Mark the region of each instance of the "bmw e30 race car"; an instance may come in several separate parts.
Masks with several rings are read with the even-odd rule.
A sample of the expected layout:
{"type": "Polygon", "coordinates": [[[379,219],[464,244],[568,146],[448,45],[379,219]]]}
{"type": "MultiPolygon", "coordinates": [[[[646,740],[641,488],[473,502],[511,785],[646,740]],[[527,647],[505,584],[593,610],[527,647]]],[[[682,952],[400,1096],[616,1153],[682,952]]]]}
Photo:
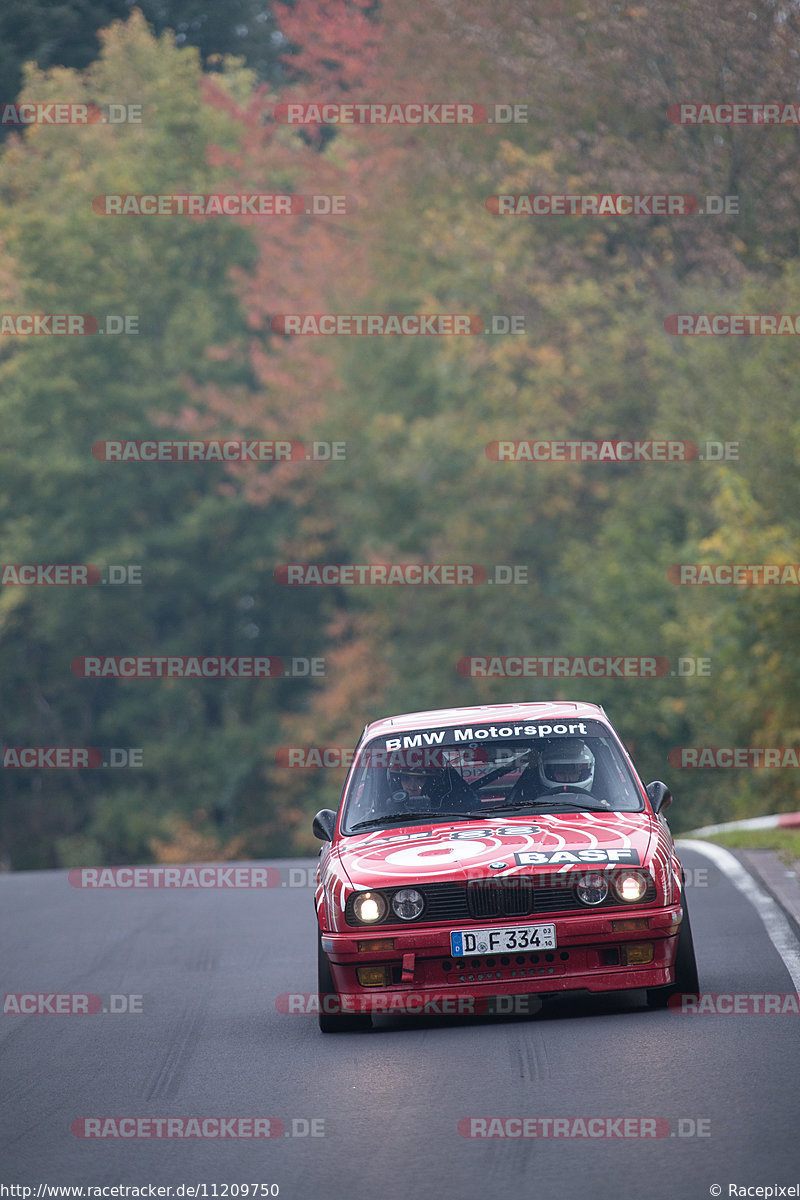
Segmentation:
{"type": "Polygon", "coordinates": [[[466,1013],[492,1011],[490,999],[645,988],[650,1007],[664,1007],[674,993],[698,993],[697,971],[680,864],[664,814],[673,797],[660,780],[644,786],[603,708],[587,702],[509,704],[418,712],[389,717],[367,725],[356,749],[337,812],[325,808],[314,817],[313,832],[323,841],[317,873],[319,1023],[324,1032],[367,1027],[377,1013],[466,1013]]]}

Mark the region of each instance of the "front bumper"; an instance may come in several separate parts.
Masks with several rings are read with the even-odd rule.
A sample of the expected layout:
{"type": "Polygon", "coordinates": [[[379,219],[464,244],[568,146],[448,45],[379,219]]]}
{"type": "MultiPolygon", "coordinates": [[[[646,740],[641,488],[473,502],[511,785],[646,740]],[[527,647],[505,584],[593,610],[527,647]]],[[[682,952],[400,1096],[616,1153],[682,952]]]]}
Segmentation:
{"type": "MultiPolygon", "coordinates": [[[[536,924],[555,924],[557,949],[547,951],[471,956],[456,961],[450,954],[450,925],[409,928],[354,929],[346,933],[322,931],[322,946],[329,959],[334,983],[344,1011],[364,1012],[427,1011],[421,998],[426,996],[448,1001],[446,1012],[481,1011],[481,1004],[492,996],[541,995],[579,990],[594,993],[665,986],[673,982],[675,954],[682,915],[681,906],[608,909],[601,914],[536,916],[536,924]],[[356,969],[370,965],[387,965],[388,981],[380,987],[361,986],[356,969]],[[653,957],[647,964],[626,964],[626,947],[632,944],[652,943],[653,957]],[[615,921],[646,920],[646,927],[633,930],[614,928],[615,921]],[[392,949],[370,949],[371,942],[391,940],[392,949]]],[[[519,925],[518,921],[490,922],[492,928],[519,925]]],[[[458,928],[487,927],[475,921],[460,924],[458,928]]]]}

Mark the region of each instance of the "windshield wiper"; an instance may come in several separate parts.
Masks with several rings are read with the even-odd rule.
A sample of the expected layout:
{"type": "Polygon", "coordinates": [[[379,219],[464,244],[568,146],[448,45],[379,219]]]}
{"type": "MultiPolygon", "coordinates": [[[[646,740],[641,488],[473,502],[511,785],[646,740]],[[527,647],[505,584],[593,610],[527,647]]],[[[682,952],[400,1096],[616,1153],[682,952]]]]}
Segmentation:
{"type": "Polygon", "coordinates": [[[387,824],[393,822],[402,822],[408,819],[424,818],[428,819],[451,818],[461,818],[475,814],[459,812],[451,812],[411,811],[413,812],[393,813],[375,817],[357,823],[350,827],[350,832],[367,826],[387,824]]]}
{"type": "Polygon", "coordinates": [[[478,812],[467,814],[471,816],[489,816],[499,812],[508,812],[538,808],[550,808],[563,805],[580,809],[584,806],[588,809],[597,808],[603,811],[611,811],[601,801],[590,799],[588,803],[583,798],[577,799],[567,799],[568,795],[577,797],[579,793],[565,793],[562,797],[557,794],[550,797],[542,797],[529,801],[520,801],[491,806],[478,812]]]}

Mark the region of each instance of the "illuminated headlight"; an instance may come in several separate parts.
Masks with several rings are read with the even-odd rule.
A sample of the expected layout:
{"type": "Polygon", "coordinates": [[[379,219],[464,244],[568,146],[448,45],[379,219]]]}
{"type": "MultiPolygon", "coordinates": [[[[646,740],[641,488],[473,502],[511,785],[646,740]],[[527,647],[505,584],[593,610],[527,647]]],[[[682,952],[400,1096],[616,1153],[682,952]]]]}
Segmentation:
{"type": "Polygon", "coordinates": [[[357,920],[366,924],[375,923],[383,918],[387,910],[386,901],[380,893],[367,891],[358,895],[353,904],[353,911],[357,920]]]}
{"type": "Polygon", "coordinates": [[[424,906],[424,898],[418,890],[410,888],[404,888],[396,892],[392,898],[391,907],[397,917],[405,921],[414,920],[420,916],[424,906]]]}
{"type": "Polygon", "coordinates": [[[576,887],[577,896],[586,905],[597,905],[603,902],[608,894],[608,883],[604,874],[600,872],[589,872],[579,876],[576,887]]]}
{"type": "Polygon", "coordinates": [[[634,902],[641,901],[646,893],[648,885],[648,878],[639,872],[625,871],[616,876],[613,882],[614,891],[620,900],[627,902],[634,902]]]}

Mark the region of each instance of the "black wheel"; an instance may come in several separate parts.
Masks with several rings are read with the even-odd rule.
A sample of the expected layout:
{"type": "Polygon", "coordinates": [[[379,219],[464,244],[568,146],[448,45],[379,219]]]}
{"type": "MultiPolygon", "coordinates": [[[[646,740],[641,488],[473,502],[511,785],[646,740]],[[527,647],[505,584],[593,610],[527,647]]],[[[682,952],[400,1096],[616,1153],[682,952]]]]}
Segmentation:
{"type": "Polygon", "coordinates": [[[318,941],[318,989],[319,1009],[318,1020],[320,1030],[324,1033],[334,1033],[371,1029],[371,1017],[367,1014],[342,1014],[336,1011],[325,1011],[329,1008],[333,1009],[338,1008],[339,997],[335,987],[328,958],[322,947],[320,934],[318,941]]]}
{"type": "Polygon", "coordinates": [[[650,1008],[665,1008],[672,996],[683,994],[699,995],[699,981],[688,909],[684,893],[681,899],[683,911],[683,918],[679,935],[675,964],[675,974],[673,983],[667,986],[647,990],[647,1003],[650,1008]]]}

